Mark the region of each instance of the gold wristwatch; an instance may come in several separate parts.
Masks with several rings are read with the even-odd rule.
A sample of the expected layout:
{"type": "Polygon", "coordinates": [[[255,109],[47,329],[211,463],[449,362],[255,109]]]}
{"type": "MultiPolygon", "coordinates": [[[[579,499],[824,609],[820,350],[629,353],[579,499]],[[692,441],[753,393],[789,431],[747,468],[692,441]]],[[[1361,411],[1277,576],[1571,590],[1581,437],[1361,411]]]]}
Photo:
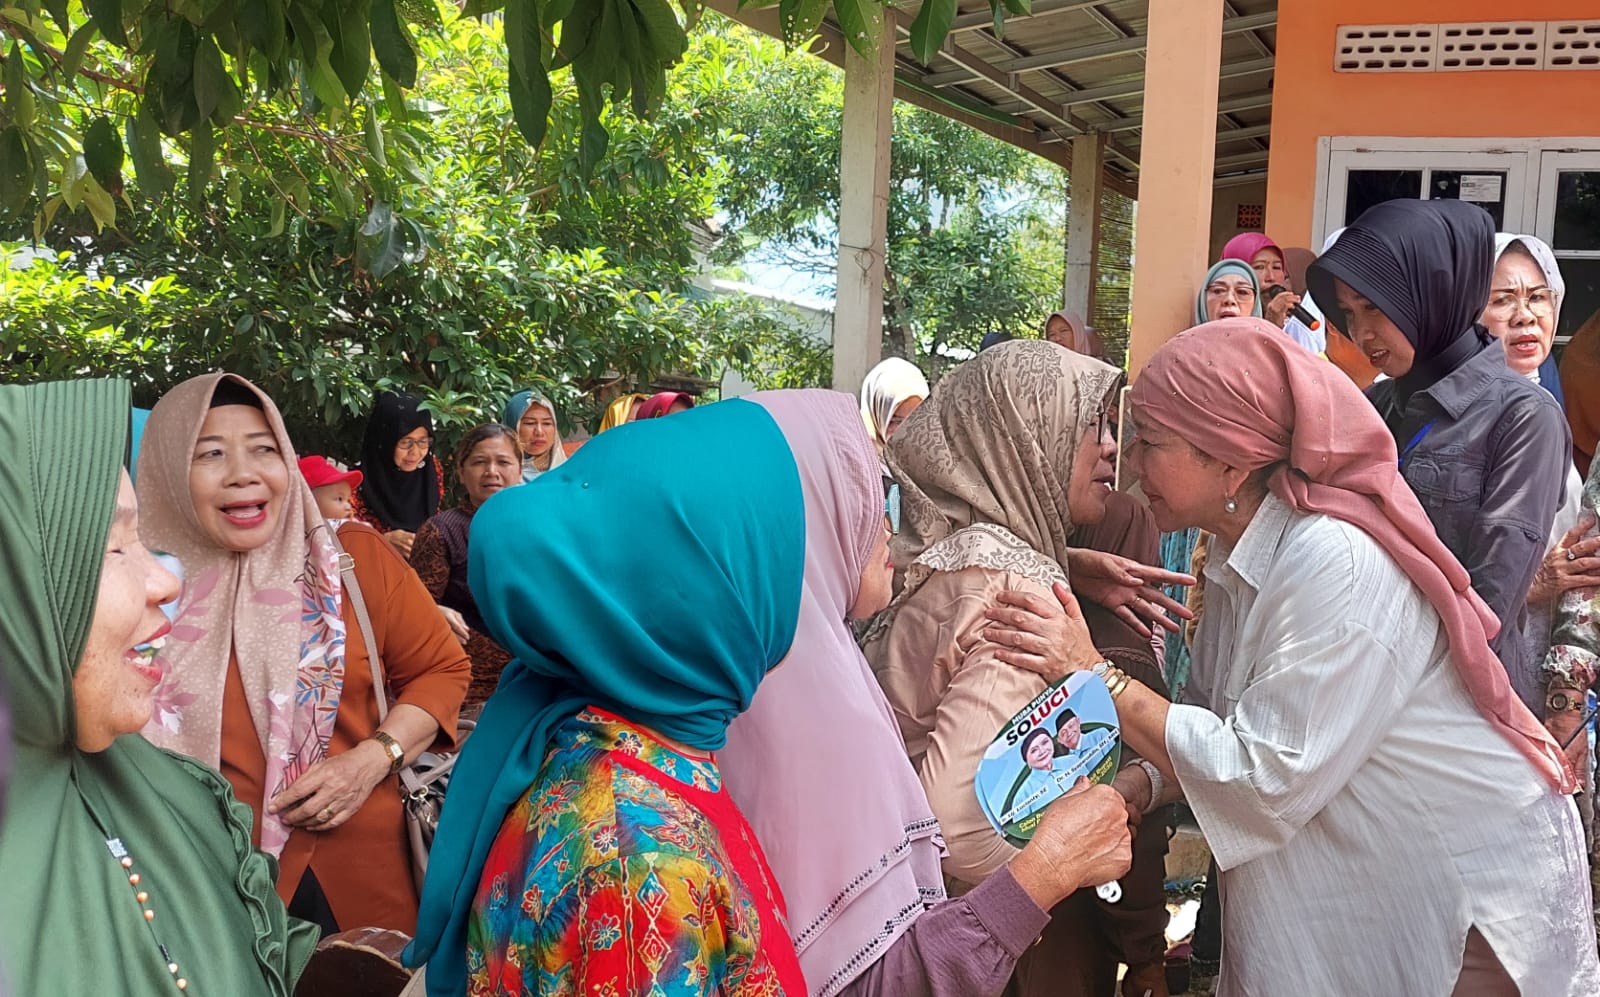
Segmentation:
{"type": "Polygon", "coordinates": [[[1545,702],[1547,713],[1554,714],[1582,709],[1584,704],[1584,697],[1581,690],[1566,688],[1548,690],[1545,702]]]}
{"type": "Polygon", "coordinates": [[[389,775],[396,774],[405,764],[405,750],[392,736],[381,730],[377,730],[371,738],[378,742],[390,759],[389,775]]]}

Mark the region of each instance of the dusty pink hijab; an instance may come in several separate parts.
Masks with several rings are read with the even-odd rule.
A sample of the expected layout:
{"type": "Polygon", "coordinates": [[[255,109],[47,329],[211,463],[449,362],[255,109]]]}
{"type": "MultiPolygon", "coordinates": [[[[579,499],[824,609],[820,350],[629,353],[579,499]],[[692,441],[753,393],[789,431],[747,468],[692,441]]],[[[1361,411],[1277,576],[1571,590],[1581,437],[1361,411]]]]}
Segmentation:
{"type": "MultiPolygon", "coordinates": [[[[156,708],[143,736],[154,743],[219,769],[224,690],[231,657],[236,658],[255,731],[266,762],[264,787],[268,800],[326,754],[343,688],[345,633],[337,552],[311,491],[299,471],[295,454],[276,406],[264,392],[237,375],[216,373],[193,378],[176,386],[158,402],[147,421],[139,461],[140,533],[149,547],[175,554],[184,568],[185,580],[166,654],[170,668],[155,691],[156,708]],[[288,483],[276,535],[256,550],[238,554],[218,547],[201,531],[189,488],[188,471],[195,445],[218,385],[228,379],[256,396],[287,468],[288,483]]],[[[262,849],[277,857],[291,830],[260,801],[250,801],[260,813],[262,849]]]]}
{"type": "Polygon", "coordinates": [[[853,398],[825,389],[756,393],[747,399],[765,407],[784,432],[800,472],[806,513],[806,559],[798,628],[789,655],[761,684],[749,709],[732,723],[718,761],[727,789],[756,832],[788,905],[788,926],[812,997],[831,997],[869,967],[943,891],[939,829],[882,692],[852,636],[845,616],[858,595],[859,579],[884,526],[879,461],[853,398]]]}
{"type": "Polygon", "coordinates": [[[1399,475],[1394,438],[1354,384],[1260,318],[1236,318],[1207,323],[1175,336],[1150,360],[1133,387],[1131,401],[1140,419],[1155,421],[1209,455],[1237,467],[1253,469],[1280,464],[1269,480],[1270,491],[1297,511],[1327,515],[1356,525],[1380,544],[1439,613],[1446,628],[1456,669],[1481,713],[1517,747],[1559,793],[1572,793],[1576,782],[1559,749],[1542,726],[1514,694],[1504,668],[1487,643],[1500,624],[1471,587],[1468,573],[1439,539],[1414,494],[1399,475]]]}

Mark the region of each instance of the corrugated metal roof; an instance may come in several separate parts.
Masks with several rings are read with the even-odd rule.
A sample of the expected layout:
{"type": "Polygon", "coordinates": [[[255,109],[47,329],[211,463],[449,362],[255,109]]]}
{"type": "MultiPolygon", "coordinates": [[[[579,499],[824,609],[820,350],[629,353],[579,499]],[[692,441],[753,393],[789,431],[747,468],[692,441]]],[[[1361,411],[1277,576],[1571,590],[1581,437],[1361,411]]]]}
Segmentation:
{"type": "MultiPolygon", "coordinates": [[[[1130,181],[1136,178],[1143,102],[1148,0],[1034,0],[1031,15],[1006,17],[1003,34],[996,35],[987,3],[963,0],[950,37],[931,65],[922,65],[911,52],[909,32],[921,2],[898,5],[897,77],[936,99],[949,98],[1009,116],[1045,144],[1061,143],[1084,131],[1108,131],[1108,173],[1130,181]]],[[[1219,176],[1266,169],[1272,81],[1276,38],[1277,0],[1224,0],[1217,154],[1219,176]]]]}

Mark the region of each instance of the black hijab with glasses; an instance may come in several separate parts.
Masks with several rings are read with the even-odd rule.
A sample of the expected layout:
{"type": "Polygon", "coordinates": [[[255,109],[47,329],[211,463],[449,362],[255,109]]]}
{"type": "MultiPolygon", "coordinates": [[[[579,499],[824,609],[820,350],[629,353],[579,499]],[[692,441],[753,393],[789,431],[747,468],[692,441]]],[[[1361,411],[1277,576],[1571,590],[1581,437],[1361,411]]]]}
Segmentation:
{"type": "Polygon", "coordinates": [[[377,394],[364,437],[360,469],[364,475],[359,495],[365,508],[383,524],[384,529],[414,532],[438,511],[439,487],[437,467],[430,454],[415,471],[405,472],[395,464],[394,450],[402,438],[420,427],[432,434],[431,414],[420,406],[419,399],[411,395],[385,391],[377,394]]]}

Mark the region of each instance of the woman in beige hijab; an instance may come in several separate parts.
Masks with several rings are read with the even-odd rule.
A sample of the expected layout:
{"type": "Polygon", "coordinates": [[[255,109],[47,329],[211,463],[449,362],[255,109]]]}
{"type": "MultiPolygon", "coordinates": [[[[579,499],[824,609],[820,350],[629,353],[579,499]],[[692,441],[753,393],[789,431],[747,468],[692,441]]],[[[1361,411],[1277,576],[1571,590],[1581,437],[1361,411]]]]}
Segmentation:
{"type": "MultiPolygon", "coordinates": [[[[997,659],[1002,647],[985,640],[986,612],[1001,591],[1013,588],[1048,596],[1054,583],[1067,581],[1068,549],[1075,527],[1100,522],[1112,489],[1115,442],[1108,420],[1122,372],[1049,342],[1022,340],[997,345],[955,370],[891,441],[888,460],[903,488],[902,525],[890,548],[903,585],[890,607],[874,620],[864,640],[863,651],[882,685],[948,846],[943,869],[959,891],[981,883],[1018,853],[984,818],[973,787],[977,766],[985,749],[1005,723],[1046,687],[1043,680],[997,659]]],[[[1060,980],[1028,979],[1032,954],[1016,970],[1020,993],[1063,993],[1060,980]]]]}

